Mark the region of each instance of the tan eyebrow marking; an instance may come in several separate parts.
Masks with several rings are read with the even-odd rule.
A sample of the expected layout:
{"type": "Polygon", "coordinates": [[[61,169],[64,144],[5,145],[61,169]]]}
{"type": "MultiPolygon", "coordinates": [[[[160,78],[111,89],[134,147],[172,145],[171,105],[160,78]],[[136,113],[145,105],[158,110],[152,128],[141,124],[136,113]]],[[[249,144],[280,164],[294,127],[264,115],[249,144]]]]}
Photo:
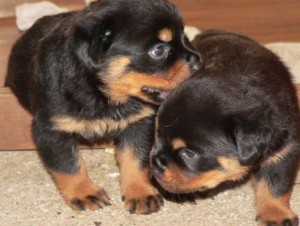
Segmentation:
{"type": "Polygon", "coordinates": [[[174,150],[181,148],[187,147],[186,146],[186,145],[185,141],[180,138],[176,138],[172,140],[172,145],[174,150]]]}
{"type": "Polygon", "coordinates": [[[158,38],[162,41],[166,42],[170,42],[173,38],[173,32],[168,28],[165,28],[161,29],[158,33],[158,38]]]}

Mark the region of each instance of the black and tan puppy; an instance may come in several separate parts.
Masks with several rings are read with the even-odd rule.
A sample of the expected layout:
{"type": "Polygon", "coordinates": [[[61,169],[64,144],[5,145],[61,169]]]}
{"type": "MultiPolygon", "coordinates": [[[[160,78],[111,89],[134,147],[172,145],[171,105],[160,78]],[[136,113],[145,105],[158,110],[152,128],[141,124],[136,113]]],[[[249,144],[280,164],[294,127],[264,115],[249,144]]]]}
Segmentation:
{"type": "Polygon", "coordinates": [[[227,181],[238,181],[253,174],[256,197],[257,218],[260,225],[298,225],[298,219],[296,215],[290,208],[289,202],[299,163],[299,144],[300,122],[298,104],[295,89],[291,81],[290,73],[280,60],[271,52],[249,38],[235,34],[218,31],[208,31],[199,35],[194,41],[203,61],[203,67],[196,75],[184,82],[174,91],[170,95],[161,106],[158,114],[157,133],[151,159],[152,173],[164,189],[176,193],[185,193],[209,190],[227,181]]]}
{"type": "Polygon", "coordinates": [[[154,137],[154,122],[155,106],[164,98],[166,94],[199,68],[199,58],[184,35],[182,20],[175,6],[164,0],[102,0],[94,3],[81,11],[61,14],[42,18],[16,42],[11,53],[7,78],[7,83],[12,89],[21,103],[33,116],[32,131],[40,156],[53,178],[64,199],[69,206],[78,210],[90,209],[94,210],[109,204],[109,198],[103,189],[90,180],[87,174],[85,164],[78,152],[78,141],[82,139],[92,143],[101,139],[113,139],[116,146],[116,156],[121,172],[120,181],[126,209],[133,213],[149,213],[158,211],[162,203],[162,199],[149,181],[149,155],[154,137]]]}

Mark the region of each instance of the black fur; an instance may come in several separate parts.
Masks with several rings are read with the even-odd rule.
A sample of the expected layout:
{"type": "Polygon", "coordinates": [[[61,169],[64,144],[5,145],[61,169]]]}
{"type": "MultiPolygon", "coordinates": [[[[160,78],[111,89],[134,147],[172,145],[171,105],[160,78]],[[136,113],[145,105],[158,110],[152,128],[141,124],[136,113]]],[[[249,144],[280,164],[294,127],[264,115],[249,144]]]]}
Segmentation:
{"type": "Polygon", "coordinates": [[[88,7],[78,12],[70,12],[42,18],[15,43],[10,57],[7,76],[7,83],[11,88],[18,98],[21,105],[33,114],[32,133],[40,155],[47,168],[51,170],[68,174],[73,174],[79,171],[78,156],[78,142],[81,138],[91,143],[101,139],[113,139],[118,150],[122,150],[126,145],[131,147],[142,168],[148,167],[149,159],[149,151],[153,142],[154,124],[153,114],[148,116],[122,130],[111,130],[101,135],[91,132],[78,134],[55,130],[53,120],[57,116],[67,116],[75,119],[98,120],[109,118],[118,122],[125,118],[135,115],[146,106],[156,109],[155,106],[136,96],[131,97],[124,103],[114,103],[107,94],[102,91],[107,85],[102,79],[109,71],[109,63],[121,56],[130,57],[130,63],[126,69],[126,73],[132,71],[148,75],[165,73],[174,65],[176,61],[181,59],[192,67],[198,66],[198,62],[189,62],[190,57],[199,59],[196,53],[186,41],[183,31],[183,24],[180,16],[175,6],[163,0],[133,0],[129,3],[125,0],[104,0],[93,3],[88,7]],[[166,59],[157,61],[150,58],[148,54],[150,48],[157,43],[163,43],[157,37],[157,32],[163,28],[167,28],[173,31],[173,40],[168,44],[171,48],[171,52],[166,59]]]}
{"type": "MultiPolygon", "coordinates": [[[[281,197],[292,190],[298,168],[300,155],[299,144],[300,127],[298,103],[296,92],[291,80],[291,76],[288,70],[276,55],[249,38],[236,34],[219,31],[206,31],[196,37],[193,42],[200,53],[203,61],[203,67],[197,74],[183,83],[174,91],[170,95],[160,107],[158,115],[158,128],[155,145],[152,154],[152,171],[159,181],[164,177],[164,173],[170,165],[176,165],[180,171],[185,172],[192,176],[204,174],[212,170],[222,170],[217,160],[221,156],[237,159],[242,167],[248,167],[258,183],[265,182],[274,199],[281,197]],[[187,146],[173,151],[171,140],[181,138],[187,146]],[[265,163],[289,145],[290,149],[287,154],[271,163],[265,163]]],[[[168,185],[164,186],[168,190],[168,185]]]]}

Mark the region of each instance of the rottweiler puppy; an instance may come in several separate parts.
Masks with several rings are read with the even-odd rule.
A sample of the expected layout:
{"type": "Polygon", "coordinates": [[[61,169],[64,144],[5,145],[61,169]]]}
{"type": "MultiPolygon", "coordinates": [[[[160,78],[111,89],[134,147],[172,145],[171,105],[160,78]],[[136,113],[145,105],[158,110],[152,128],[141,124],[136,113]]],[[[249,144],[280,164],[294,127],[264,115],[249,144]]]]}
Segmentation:
{"type": "Polygon", "coordinates": [[[184,34],[182,20],[175,6],[164,0],[102,0],[94,3],[82,10],[42,18],[15,43],[10,56],[7,77],[7,82],[23,106],[33,115],[32,132],[40,157],[53,178],[66,203],[75,210],[98,209],[110,204],[110,200],[105,191],[89,179],[84,162],[78,152],[78,143],[82,140],[93,143],[103,139],[113,139],[116,147],[116,157],[120,170],[120,178],[121,190],[126,209],[132,213],[145,214],[158,211],[163,202],[160,196],[149,180],[149,154],[154,138],[154,118],[159,102],[182,81],[199,68],[199,56],[184,34]]]}
{"type": "Polygon", "coordinates": [[[298,103],[295,88],[292,83],[289,71],[276,55],[249,38],[236,34],[210,30],[199,35],[195,38],[194,43],[201,55],[203,66],[196,74],[184,82],[174,91],[168,97],[160,107],[156,124],[157,130],[154,147],[151,153],[151,172],[163,188],[174,193],[187,193],[197,191],[206,191],[233,181],[239,181],[252,175],[256,198],[257,220],[259,225],[298,225],[298,217],[290,208],[290,198],[298,168],[300,155],[299,146],[300,123],[298,103]]]}

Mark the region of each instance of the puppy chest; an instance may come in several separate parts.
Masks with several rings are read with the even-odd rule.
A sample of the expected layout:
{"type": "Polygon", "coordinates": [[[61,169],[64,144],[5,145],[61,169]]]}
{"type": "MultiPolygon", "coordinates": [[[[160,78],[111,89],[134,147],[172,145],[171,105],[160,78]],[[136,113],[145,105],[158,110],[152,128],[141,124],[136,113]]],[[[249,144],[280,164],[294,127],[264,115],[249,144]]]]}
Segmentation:
{"type": "Polygon", "coordinates": [[[144,118],[151,116],[155,114],[155,111],[149,107],[145,107],[138,112],[131,114],[125,117],[121,118],[117,120],[110,117],[105,117],[94,119],[82,119],[69,116],[56,116],[52,118],[53,126],[54,130],[66,132],[72,134],[77,134],[87,138],[98,136],[99,137],[103,137],[111,133],[123,131],[130,125],[138,122],[144,118]]]}

